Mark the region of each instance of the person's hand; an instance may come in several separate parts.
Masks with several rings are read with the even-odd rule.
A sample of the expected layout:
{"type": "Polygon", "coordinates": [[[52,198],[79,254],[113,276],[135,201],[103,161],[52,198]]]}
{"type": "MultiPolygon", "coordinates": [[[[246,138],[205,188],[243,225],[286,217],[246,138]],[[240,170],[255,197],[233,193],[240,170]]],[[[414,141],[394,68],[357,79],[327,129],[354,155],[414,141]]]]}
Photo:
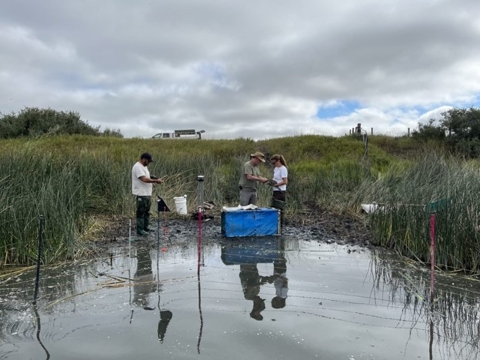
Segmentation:
{"type": "Polygon", "coordinates": [[[259,178],[262,183],[265,183],[269,180],[268,179],[263,177],[259,177],[259,178]]]}
{"type": "Polygon", "coordinates": [[[277,183],[275,180],[271,179],[267,181],[266,184],[270,186],[274,186],[278,184],[277,183]]]}
{"type": "Polygon", "coordinates": [[[156,178],[156,183],[160,184],[163,183],[163,178],[158,178],[157,180],[156,178]]]}
{"type": "Polygon", "coordinates": [[[262,285],[268,282],[269,282],[269,276],[260,276],[259,282],[261,286],[262,285]]]}

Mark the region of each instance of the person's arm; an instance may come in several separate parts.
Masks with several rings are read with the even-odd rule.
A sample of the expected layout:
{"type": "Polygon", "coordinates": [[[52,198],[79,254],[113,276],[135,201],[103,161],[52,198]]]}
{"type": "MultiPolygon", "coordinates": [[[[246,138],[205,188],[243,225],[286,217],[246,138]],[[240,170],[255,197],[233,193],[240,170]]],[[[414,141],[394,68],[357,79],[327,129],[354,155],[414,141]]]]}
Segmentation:
{"type": "Polygon", "coordinates": [[[281,179],[283,180],[277,183],[273,184],[273,186],[278,187],[282,185],[287,185],[288,183],[288,177],[287,179],[286,177],[281,179]]]}
{"type": "Polygon", "coordinates": [[[253,175],[254,169],[253,171],[253,166],[248,163],[246,163],[244,168],[244,172],[246,176],[246,179],[250,181],[258,181],[264,183],[268,181],[269,180],[261,176],[257,176],[253,175]]]}
{"type": "Polygon", "coordinates": [[[258,176],[254,176],[250,174],[246,174],[246,178],[249,180],[254,181],[258,181],[264,183],[268,181],[269,180],[261,176],[257,177],[258,176]]]}
{"type": "Polygon", "coordinates": [[[162,178],[157,178],[153,179],[153,178],[145,176],[140,176],[139,178],[142,182],[147,183],[156,183],[160,184],[164,181],[163,180],[162,178]]]}

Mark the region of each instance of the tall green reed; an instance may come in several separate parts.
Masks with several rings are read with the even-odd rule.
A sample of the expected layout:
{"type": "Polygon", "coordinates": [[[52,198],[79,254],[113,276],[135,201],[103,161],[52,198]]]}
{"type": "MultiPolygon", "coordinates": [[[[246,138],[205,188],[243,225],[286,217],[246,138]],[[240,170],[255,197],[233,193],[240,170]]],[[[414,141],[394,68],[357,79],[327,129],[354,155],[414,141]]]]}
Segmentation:
{"type": "Polygon", "coordinates": [[[477,271],[480,265],[478,218],[480,202],[477,195],[480,190],[480,172],[478,168],[467,166],[465,162],[452,158],[431,154],[407,168],[393,168],[382,178],[362,184],[362,202],[378,202],[380,206],[379,210],[371,216],[371,220],[375,243],[392,248],[399,253],[426,262],[430,262],[430,214],[436,214],[436,264],[441,267],[469,271],[477,271]]]}
{"type": "MultiPolygon", "coordinates": [[[[44,137],[30,141],[20,140],[0,141],[0,220],[3,226],[0,232],[0,263],[31,263],[35,260],[38,216],[43,214],[46,219],[46,241],[52,248],[45,251],[44,262],[51,262],[74,257],[82,253],[89,244],[78,240],[90,227],[92,221],[97,215],[135,217],[134,198],[131,194],[131,168],[143,151],[151,152],[155,160],[149,167],[151,174],[165,178],[165,183],[154,186],[154,197],[160,195],[172,209],[175,196],[187,195],[188,212],[195,211],[197,202],[197,175],[205,175],[205,200],[215,201],[218,210],[223,205],[234,206],[238,204],[238,182],[241,167],[252,152],[259,150],[269,156],[275,153],[283,154],[289,165],[289,180],[286,211],[289,215],[302,214],[308,209],[320,206],[339,212],[354,212],[358,197],[353,196],[361,185],[376,175],[378,169],[387,167],[392,158],[379,149],[372,149],[370,159],[371,167],[359,162],[363,155],[363,143],[347,138],[338,139],[318,136],[303,136],[255,142],[249,139],[199,141],[185,140],[171,140],[96,138],[81,136],[44,137]]],[[[272,188],[260,184],[258,205],[270,206],[272,188]]],[[[274,169],[267,163],[259,167],[263,175],[271,179],[274,169]]]]}
{"type": "Polygon", "coordinates": [[[44,236],[44,249],[42,261],[47,263],[73,257],[84,250],[83,245],[76,240],[88,225],[88,215],[121,210],[123,203],[124,191],[117,189],[118,179],[115,168],[111,166],[108,157],[92,159],[89,154],[80,154],[75,158],[63,158],[50,153],[38,153],[27,147],[14,153],[4,153],[0,155],[0,199],[2,199],[2,211],[0,211],[0,263],[5,264],[29,264],[36,261],[37,243],[39,229],[38,222],[39,216],[43,215],[45,219],[44,236]]]}

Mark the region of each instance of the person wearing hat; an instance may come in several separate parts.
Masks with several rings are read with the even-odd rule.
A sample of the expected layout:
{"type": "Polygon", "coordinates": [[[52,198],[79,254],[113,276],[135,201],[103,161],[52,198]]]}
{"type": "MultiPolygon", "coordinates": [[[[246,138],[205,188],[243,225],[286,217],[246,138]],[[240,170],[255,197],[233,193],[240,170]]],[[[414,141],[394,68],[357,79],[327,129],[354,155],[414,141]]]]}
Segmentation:
{"type": "Polygon", "coordinates": [[[246,206],[251,204],[256,205],[257,197],[257,192],[258,182],[265,183],[269,180],[264,177],[262,177],[259,171],[258,165],[265,162],[265,157],[263,153],[259,152],[256,152],[250,155],[250,160],[243,165],[242,169],[239,183],[240,195],[240,206],[246,206]]]}
{"type": "Polygon", "coordinates": [[[151,201],[152,192],[154,183],[161,184],[164,180],[160,178],[152,178],[147,167],[153,160],[151,154],[147,153],[143,153],[140,157],[140,160],[136,162],[132,168],[132,194],[136,196],[136,229],[137,235],[148,235],[149,231],[149,224],[151,201]]]}

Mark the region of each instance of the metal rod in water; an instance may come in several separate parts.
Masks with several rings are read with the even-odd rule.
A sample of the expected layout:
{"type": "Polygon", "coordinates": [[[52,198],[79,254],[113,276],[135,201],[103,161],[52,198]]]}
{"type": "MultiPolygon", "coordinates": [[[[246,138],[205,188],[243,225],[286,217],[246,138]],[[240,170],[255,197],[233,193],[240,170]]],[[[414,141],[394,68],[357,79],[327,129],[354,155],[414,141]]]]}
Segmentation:
{"type": "Polygon", "coordinates": [[[198,177],[197,175],[198,189],[198,208],[203,210],[204,202],[204,177],[203,175],[199,175],[198,177]]]}
{"type": "Polygon", "coordinates": [[[42,249],[43,225],[44,218],[43,215],[40,215],[39,220],[39,228],[38,243],[37,264],[36,274],[35,287],[33,305],[37,305],[36,304],[38,293],[39,284],[40,270],[40,266],[42,249]]]}
{"type": "Polygon", "coordinates": [[[129,269],[130,271],[131,261],[131,250],[132,232],[131,230],[132,224],[131,218],[129,221],[129,234],[128,241],[129,259],[129,269]]]}
{"type": "Polygon", "coordinates": [[[129,281],[129,301],[131,310],[131,314],[129,323],[131,324],[133,319],[133,311],[134,313],[132,302],[132,295],[131,276],[131,252],[132,230],[131,232],[132,226],[132,222],[130,218],[129,223],[129,234],[128,241],[129,261],[128,275],[129,281]]]}
{"type": "Polygon", "coordinates": [[[204,176],[202,175],[197,176],[198,186],[198,207],[197,211],[198,219],[198,256],[197,271],[198,293],[198,305],[200,321],[200,326],[197,345],[197,351],[200,355],[200,347],[203,329],[203,316],[201,304],[201,285],[200,280],[201,278],[200,273],[202,250],[202,223],[204,203],[203,196],[204,198],[204,176]]]}
{"type": "Polygon", "coordinates": [[[202,233],[202,221],[204,209],[204,177],[203,175],[199,175],[198,177],[197,175],[198,189],[198,205],[197,209],[198,223],[198,263],[200,266],[201,259],[201,255],[202,233]]]}
{"type": "Polygon", "coordinates": [[[43,343],[40,336],[41,330],[41,321],[36,305],[34,305],[33,308],[35,314],[37,326],[37,330],[36,335],[37,341],[43,349],[45,351],[46,359],[47,360],[51,359],[50,358],[50,354],[49,352],[43,343]]]}
{"type": "Polygon", "coordinates": [[[159,271],[159,262],[160,244],[160,212],[158,212],[157,223],[157,285],[159,281],[158,275],[159,271]]]}
{"type": "Polygon", "coordinates": [[[204,323],[202,310],[201,301],[201,285],[200,278],[201,280],[200,273],[200,261],[198,264],[197,276],[198,290],[198,305],[200,321],[200,326],[197,344],[197,351],[199,355],[200,353],[200,348],[203,330],[203,327],[204,323]]]}
{"type": "Polygon", "coordinates": [[[157,280],[157,291],[158,303],[157,305],[159,313],[160,311],[160,300],[159,281],[159,265],[160,245],[160,211],[158,211],[157,224],[157,247],[156,260],[157,280]]]}
{"type": "Polygon", "coordinates": [[[429,341],[429,359],[433,359],[433,351],[434,329],[433,317],[434,309],[434,297],[435,275],[435,236],[436,220],[436,216],[433,212],[430,216],[430,238],[431,244],[430,242],[431,262],[431,273],[430,296],[430,313],[429,336],[430,334],[429,341]]]}
{"type": "Polygon", "coordinates": [[[436,219],[436,215],[432,213],[430,216],[430,238],[431,242],[430,246],[431,258],[431,289],[430,287],[431,297],[432,297],[431,301],[433,301],[433,297],[435,281],[435,235],[436,219]]]}

